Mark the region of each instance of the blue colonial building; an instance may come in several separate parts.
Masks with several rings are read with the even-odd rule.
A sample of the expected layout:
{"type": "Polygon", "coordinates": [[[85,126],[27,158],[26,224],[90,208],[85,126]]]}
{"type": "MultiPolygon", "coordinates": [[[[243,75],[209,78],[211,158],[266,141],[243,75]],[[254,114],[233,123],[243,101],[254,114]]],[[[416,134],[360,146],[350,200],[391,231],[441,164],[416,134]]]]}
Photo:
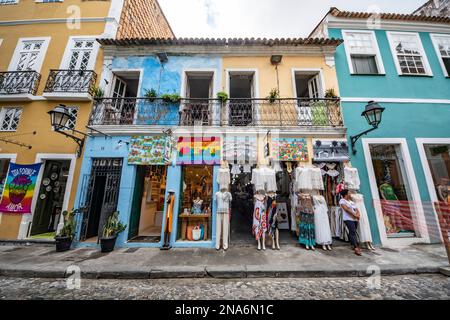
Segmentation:
{"type": "Polygon", "coordinates": [[[410,15],[345,12],[332,7],[311,35],[344,39],[344,44],[337,49],[335,57],[345,125],[348,129],[348,137],[353,136],[370,128],[361,115],[369,101],[374,101],[385,108],[379,127],[357,141],[351,159],[353,166],[358,168],[361,181],[361,192],[364,196],[374,241],[386,245],[407,244],[419,242],[433,243],[442,240],[438,225],[438,214],[434,205],[436,201],[448,201],[444,191],[449,189],[450,165],[450,19],[442,17],[429,17],[410,15]]]}

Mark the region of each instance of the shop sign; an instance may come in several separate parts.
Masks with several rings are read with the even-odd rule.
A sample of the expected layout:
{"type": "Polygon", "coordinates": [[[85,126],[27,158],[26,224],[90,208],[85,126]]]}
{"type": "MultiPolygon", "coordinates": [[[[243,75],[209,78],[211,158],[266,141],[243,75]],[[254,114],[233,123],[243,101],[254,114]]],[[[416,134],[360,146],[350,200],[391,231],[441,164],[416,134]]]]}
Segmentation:
{"type": "Polygon", "coordinates": [[[211,136],[213,137],[179,137],[177,144],[177,165],[192,165],[199,164],[216,165],[220,164],[221,158],[221,150],[220,137],[211,136]]]}
{"type": "Polygon", "coordinates": [[[95,158],[94,157],[92,166],[98,168],[105,168],[118,167],[122,167],[122,158],[95,158]]]}
{"type": "Polygon", "coordinates": [[[306,139],[302,138],[282,138],[278,137],[272,139],[272,156],[274,160],[284,161],[303,162],[308,162],[308,148],[306,139]]]}
{"type": "Polygon", "coordinates": [[[135,165],[165,165],[170,162],[171,154],[171,147],[170,138],[166,136],[132,136],[131,138],[128,159],[128,164],[135,165]]]}
{"type": "Polygon", "coordinates": [[[349,161],[349,152],[348,145],[346,139],[322,140],[317,139],[313,141],[313,154],[314,152],[313,161],[323,161],[328,162],[332,161],[343,162],[349,161]]]}
{"type": "Polygon", "coordinates": [[[38,174],[42,164],[40,163],[29,165],[21,165],[10,163],[8,175],[6,181],[0,206],[0,212],[7,213],[24,214],[31,213],[31,204],[38,174]]]}

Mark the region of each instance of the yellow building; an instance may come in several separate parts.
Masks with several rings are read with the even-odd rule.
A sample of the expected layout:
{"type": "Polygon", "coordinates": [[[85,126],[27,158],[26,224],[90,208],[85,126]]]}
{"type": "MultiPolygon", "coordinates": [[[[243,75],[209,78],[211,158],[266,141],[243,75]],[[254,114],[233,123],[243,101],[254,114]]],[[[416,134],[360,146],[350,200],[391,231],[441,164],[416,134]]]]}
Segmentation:
{"type": "Polygon", "coordinates": [[[104,37],[115,38],[140,37],[173,37],[173,33],[156,0],[121,0],[99,1],[67,0],[56,1],[12,0],[0,0],[0,181],[3,187],[10,162],[22,164],[42,163],[33,197],[31,214],[0,213],[0,239],[51,238],[61,225],[61,211],[73,208],[81,161],[80,154],[83,150],[71,139],[52,128],[48,112],[60,104],[65,105],[72,116],[63,132],[84,139],[84,135],[73,131],[87,132],[86,126],[91,111],[93,97],[97,94],[103,65],[103,55],[96,38],[104,37]],[[136,28],[135,20],[139,22],[140,27],[136,28]]]}

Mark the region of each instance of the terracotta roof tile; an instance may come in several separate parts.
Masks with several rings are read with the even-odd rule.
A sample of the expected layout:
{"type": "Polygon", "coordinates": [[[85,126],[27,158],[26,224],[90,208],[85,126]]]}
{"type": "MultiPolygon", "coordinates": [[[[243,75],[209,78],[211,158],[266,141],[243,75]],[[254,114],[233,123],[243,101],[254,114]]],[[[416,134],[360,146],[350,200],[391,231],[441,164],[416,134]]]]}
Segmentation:
{"type": "MultiPolygon", "coordinates": [[[[409,21],[424,22],[446,23],[450,24],[450,17],[428,16],[409,14],[385,13],[380,13],[380,19],[391,20],[409,21]]],[[[330,9],[330,13],[335,17],[345,18],[366,19],[371,17],[374,13],[362,12],[358,12],[342,11],[334,7],[330,9]]]]}
{"type": "Polygon", "coordinates": [[[274,39],[258,38],[208,38],[127,38],[119,39],[104,38],[96,40],[104,46],[113,45],[119,46],[140,45],[210,45],[237,46],[244,45],[249,46],[253,45],[258,46],[283,46],[287,45],[289,46],[308,45],[339,46],[344,40],[332,38],[278,38],[274,39]]]}

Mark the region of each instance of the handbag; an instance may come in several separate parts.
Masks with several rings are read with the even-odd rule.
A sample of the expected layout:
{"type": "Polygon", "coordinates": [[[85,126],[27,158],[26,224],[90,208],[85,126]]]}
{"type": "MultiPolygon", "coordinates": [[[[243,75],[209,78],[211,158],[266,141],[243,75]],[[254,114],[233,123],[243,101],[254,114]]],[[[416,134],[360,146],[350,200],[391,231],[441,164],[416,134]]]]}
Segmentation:
{"type": "Polygon", "coordinates": [[[201,239],[201,237],[202,231],[200,226],[198,225],[196,226],[192,229],[192,239],[195,241],[197,241],[201,239]]]}

